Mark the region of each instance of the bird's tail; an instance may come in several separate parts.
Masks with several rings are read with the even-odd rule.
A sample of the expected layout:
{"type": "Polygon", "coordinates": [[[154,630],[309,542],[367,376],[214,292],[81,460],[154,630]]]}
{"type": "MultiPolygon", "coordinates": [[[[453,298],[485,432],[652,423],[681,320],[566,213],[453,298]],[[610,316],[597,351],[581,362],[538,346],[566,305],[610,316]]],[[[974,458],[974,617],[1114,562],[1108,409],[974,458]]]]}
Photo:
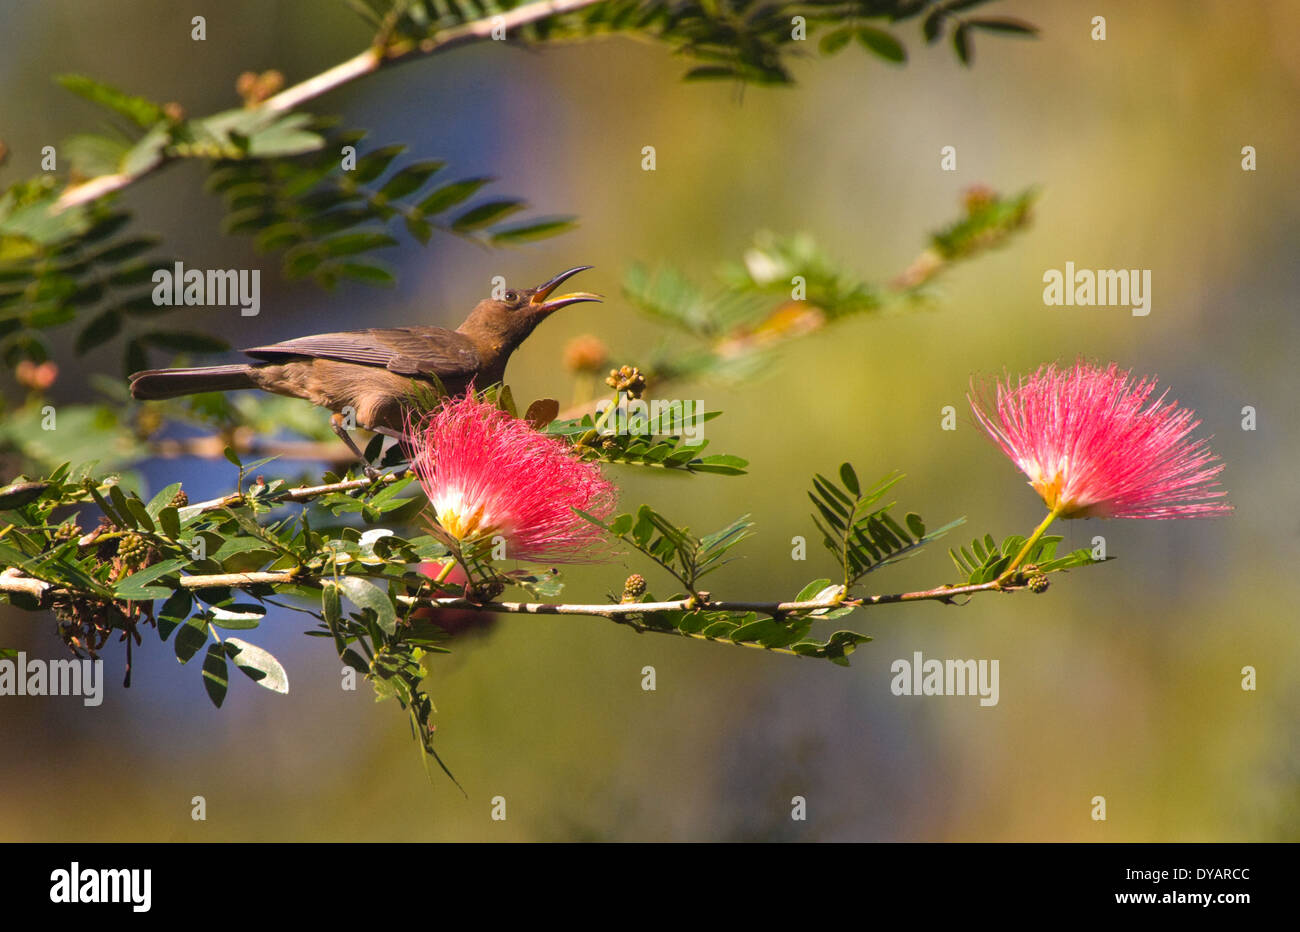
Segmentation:
{"type": "Polygon", "coordinates": [[[130,390],[133,397],[142,400],[159,400],[205,392],[234,390],[257,387],[251,376],[251,367],[245,363],[222,366],[149,370],[134,373],[130,378],[130,390]]]}

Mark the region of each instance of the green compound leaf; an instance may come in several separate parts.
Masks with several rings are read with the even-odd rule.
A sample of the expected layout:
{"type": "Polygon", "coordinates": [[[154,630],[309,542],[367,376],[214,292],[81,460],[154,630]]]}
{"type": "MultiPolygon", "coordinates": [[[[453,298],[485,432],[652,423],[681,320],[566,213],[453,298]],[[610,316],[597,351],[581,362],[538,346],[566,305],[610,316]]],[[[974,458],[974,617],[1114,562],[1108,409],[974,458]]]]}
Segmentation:
{"type": "Polygon", "coordinates": [[[809,498],[817,510],[812,518],[822,535],[823,545],[842,568],[844,588],[850,589],[868,573],[913,555],[925,545],[963,523],[961,518],[929,532],[919,514],[907,513],[901,525],[892,515],[893,502],[881,504],[883,497],[903,478],[901,473],[891,474],[863,493],[856,471],[846,462],[839,469],[840,484],[821,474],[814,476],[809,498]]]}

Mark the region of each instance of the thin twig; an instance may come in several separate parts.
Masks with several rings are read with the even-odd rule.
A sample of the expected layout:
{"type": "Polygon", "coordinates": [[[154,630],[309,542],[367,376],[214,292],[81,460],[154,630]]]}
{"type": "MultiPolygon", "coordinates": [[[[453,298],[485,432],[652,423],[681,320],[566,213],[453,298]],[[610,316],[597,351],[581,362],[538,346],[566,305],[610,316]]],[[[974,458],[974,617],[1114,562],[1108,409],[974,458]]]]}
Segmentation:
{"type": "Polygon", "coordinates": [[[263,108],[277,112],[288,111],[311,99],[375,71],[472,42],[489,39],[496,29],[510,30],[555,15],[565,14],[592,5],[601,0],[538,0],[501,13],[446,29],[418,41],[394,43],[383,48],[372,47],[345,62],[269,98],[262,104],[263,108]]]}
{"type": "MultiPolygon", "coordinates": [[[[677,611],[754,612],[780,617],[795,613],[920,601],[954,602],[955,597],[990,591],[1009,591],[1023,587],[992,582],[961,586],[943,586],[925,590],[842,599],[838,595],[822,599],[784,602],[756,601],[700,600],[694,597],[660,602],[588,604],[476,601],[462,597],[434,598],[399,596],[398,600],[407,605],[505,614],[574,615],[615,619],[677,611]]],[[[334,577],[303,572],[277,571],[180,576],[180,588],[191,589],[291,584],[319,586],[334,577]]],[[[40,580],[20,575],[11,568],[0,575],[0,591],[19,592],[42,598],[71,594],[40,580]]]]}
{"type": "MultiPolygon", "coordinates": [[[[361,478],[314,486],[297,487],[259,497],[258,501],[265,503],[301,502],[332,493],[342,493],[372,486],[380,488],[406,476],[406,471],[380,475],[377,479],[361,478]]],[[[196,514],[232,505],[238,505],[250,500],[248,495],[237,492],[224,496],[186,506],[183,510],[189,513],[196,514]]]]}
{"type": "Polygon", "coordinates": [[[286,112],[326,92],[379,69],[384,60],[383,50],[371,47],[352,58],[266,99],[261,105],[263,109],[275,112],[286,112]]]}

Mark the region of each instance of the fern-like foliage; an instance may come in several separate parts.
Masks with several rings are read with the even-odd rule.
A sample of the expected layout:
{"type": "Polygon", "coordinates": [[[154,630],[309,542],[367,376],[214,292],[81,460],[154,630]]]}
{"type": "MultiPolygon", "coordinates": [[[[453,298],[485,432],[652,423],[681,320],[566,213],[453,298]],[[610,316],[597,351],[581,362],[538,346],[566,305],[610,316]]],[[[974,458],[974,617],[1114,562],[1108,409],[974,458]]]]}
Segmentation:
{"type": "Polygon", "coordinates": [[[738,381],[758,376],[769,369],[772,351],[786,342],[858,315],[883,313],[928,299],[935,280],[952,265],[1002,245],[1029,226],[1037,193],[1033,188],[1006,197],[980,186],[964,192],[962,216],[931,234],[929,244],[908,269],[887,284],[874,283],[845,268],[807,234],[781,235],[761,230],[740,260],[722,266],[716,286],[699,285],[669,265],[654,270],[632,264],[624,276],[623,292],[645,317],[673,332],[640,354],[638,362],[657,386],[670,380],[707,377],[723,381],[738,381]]]}
{"type": "MultiPolygon", "coordinates": [[[[222,195],[228,208],[224,232],[255,235],[260,250],[283,253],[284,274],[331,286],[344,278],[380,285],[394,282],[391,270],[367,258],[369,253],[398,244],[389,231],[399,217],[408,233],[423,244],[438,230],[496,248],[562,233],[574,224],[570,217],[547,217],[504,223],[527,206],[521,198],[502,197],[473,200],[493,179],[473,176],[435,184],[443,162],[424,159],[396,166],[404,145],[386,145],[361,153],[351,171],[345,169],[343,147],[358,145],[365,133],[334,131],[331,120],[246,107],[189,120],[173,106],[160,104],[80,75],[62,75],[58,80],[67,89],[106,109],[112,122],[106,132],[74,135],[60,148],[73,182],[97,176],[142,176],[166,160],[197,158],[213,163],[207,189],[222,195]]],[[[13,184],[0,195],[0,357],[11,366],[24,359],[42,363],[48,356],[48,331],[81,320],[74,349],[80,354],[121,337],[125,373],[150,367],[150,351],[200,353],[226,350],[226,342],[203,333],[158,327],[158,317],[177,309],[153,301],[154,272],[173,269],[176,259],[152,255],[158,238],[128,231],[130,214],[113,206],[113,196],[65,208],[58,203],[63,190],[49,174],[13,184]]]]}
{"type": "Polygon", "coordinates": [[[729,562],[728,551],[751,535],[752,523],[747,514],[719,530],[701,537],[694,536],[687,527],[679,527],[649,505],[642,505],[635,514],[620,514],[606,523],[581,511],[582,516],[647,556],[671,574],[691,593],[697,592],[700,579],[729,562]]]}
{"type": "MultiPolygon", "coordinates": [[[[889,298],[880,286],[863,280],[860,276],[846,269],[823,250],[813,237],[805,233],[784,236],[765,230],[757,233],[750,248],[746,250],[740,262],[729,262],[722,267],[719,279],[733,291],[747,294],[789,297],[795,278],[802,282],[804,301],[830,320],[880,309],[889,298]]],[[[754,326],[763,322],[750,320],[742,322],[754,326]]]]}
{"type": "Polygon", "coordinates": [[[329,133],[326,144],[318,151],[282,160],[225,160],[216,164],[207,182],[208,191],[221,194],[229,211],[222,227],[225,233],[253,235],[260,252],[283,252],[283,272],[289,279],[309,276],[328,288],[345,277],[373,284],[393,284],[392,271],[363,257],[371,252],[398,245],[390,230],[398,220],[410,235],[425,245],[436,230],[496,247],[517,244],[564,232],[574,224],[570,217],[547,217],[510,225],[501,222],[527,207],[520,198],[491,198],[467,205],[493,178],[474,177],[440,181],[445,162],[425,158],[396,167],[406,145],[394,144],[375,147],[358,154],[352,170],[343,168],[343,148],[359,146],[364,131],[329,133]]]}
{"type": "Polygon", "coordinates": [[[845,591],[849,590],[868,573],[913,555],[922,547],[963,523],[963,517],[933,530],[928,530],[920,516],[910,512],[905,515],[902,526],[890,513],[895,503],[880,504],[887,492],[904,477],[899,473],[890,474],[865,492],[851,464],[845,463],[840,466],[839,483],[821,474],[815,475],[809,497],[818,511],[811,517],[823,536],[823,545],[842,569],[845,591]]]}
{"type": "Polygon", "coordinates": [[[280,112],[256,107],[233,108],[204,117],[187,117],[178,105],[160,104],[82,75],[66,74],[56,78],[65,88],[104,108],[119,119],[107,133],[78,135],[69,140],[68,155],[72,162],[71,173],[74,179],[113,174],[140,176],[167,159],[182,158],[222,159],[273,158],[296,155],[322,148],[324,141],[309,114],[280,112]]]}
{"type": "MultiPolygon", "coordinates": [[[[842,666],[849,666],[848,656],[860,645],[873,639],[869,636],[849,630],[837,630],[822,641],[809,636],[814,622],[833,618],[851,609],[819,609],[808,612],[795,612],[777,617],[761,617],[755,612],[733,612],[704,610],[664,612],[647,617],[646,623],[658,627],[670,628],[683,635],[727,642],[807,657],[825,659],[842,666]]],[[[806,589],[795,601],[813,597],[815,589],[810,593],[806,589]]]]}
{"type": "Polygon", "coordinates": [[[1024,228],[1031,221],[1033,205],[1038,197],[1037,188],[1030,188],[1014,195],[1003,197],[987,188],[978,186],[968,190],[964,197],[966,215],[932,234],[931,239],[932,248],[945,262],[962,259],[1001,245],[1015,232],[1024,228]]]}
{"type": "Polygon", "coordinates": [[[79,319],[83,321],[73,347],[79,355],[122,335],[126,338],[123,366],[127,372],[148,367],[148,350],[220,351],[227,347],[224,341],[202,334],[159,327],[159,317],[176,309],[153,304],[151,279],[156,270],[171,267],[174,260],[151,255],[158,241],[155,236],[123,233],[131,216],[104,201],[59,212],[52,209],[58,194],[53,179],[46,177],[16,184],[0,195],[0,355],[11,368],[21,360],[43,362],[49,355],[49,332],[79,319]]]}
{"type": "MultiPolygon", "coordinates": [[[[604,462],[697,473],[712,473],[722,475],[743,475],[749,461],[737,456],[724,454],[701,455],[709,442],[703,439],[693,444],[687,442],[681,433],[658,434],[650,436],[625,433],[608,433],[600,431],[595,416],[587,414],[580,418],[552,422],[546,427],[549,432],[569,439],[576,453],[589,462],[604,462]]],[[[721,412],[705,412],[700,421],[705,422],[719,416],[721,412]]]]}
{"type": "MultiPolygon", "coordinates": [[[[1027,538],[1020,535],[1007,536],[1000,545],[990,533],[981,538],[975,538],[970,545],[948,550],[949,554],[966,584],[973,585],[991,582],[1002,574],[1024,546],[1027,538]]],[[[1034,573],[1045,574],[1103,562],[1094,558],[1088,549],[1080,548],[1061,557],[1056,557],[1056,549],[1064,538],[1056,535],[1044,535],[1036,542],[1018,568],[1022,571],[1031,566],[1034,573]]]]}
{"type": "MultiPolygon", "coordinates": [[[[888,28],[903,21],[920,19],[922,34],[928,43],[938,42],[951,26],[955,53],[964,64],[972,61],[972,34],[979,30],[1032,37],[1035,27],[1011,18],[967,17],[967,11],[992,0],[801,0],[793,3],[765,0],[604,0],[567,13],[551,16],[517,28],[509,38],[532,44],[617,33],[650,36],[697,63],[686,72],[687,80],[727,79],[759,84],[792,84],[789,61],[804,51],[810,39],[819,36],[822,54],[834,54],[853,42],[889,63],[903,63],[908,56],[905,47],[888,28]]],[[[349,0],[378,31],[378,43],[397,55],[440,32],[525,5],[528,0],[349,0]]]]}
{"type": "MultiPolygon", "coordinates": [[[[809,637],[814,622],[835,619],[853,610],[836,604],[770,613],[763,617],[756,611],[709,607],[708,594],[699,590],[700,579],[731,561],[730,550],[751,535],[753,525],[745,515],[725,527],[699,538],[684,527],[679,527],[649,505],[642,505],[635,513],[618,515],[607,524],[580,512],[586,518],[657,563],[685,588],[696,607],[626,616],[622,620],[637,627],[671,631],[681,635],[725,642],[795,655],[824,659],[847,666],[847,656],[871,637],[848,630],[836,631],[824,640],[809,637]]],[[[818,601],[844,592],[824,578],[809,583],[794,599],[794,603],[818,601]]],[[[632,600],[625,596],[623,602],[650,603],[656,599],[648,590],[632,600]]],[[[671,596],[673,602],[687,597],[678,594],[671,596]]]]}

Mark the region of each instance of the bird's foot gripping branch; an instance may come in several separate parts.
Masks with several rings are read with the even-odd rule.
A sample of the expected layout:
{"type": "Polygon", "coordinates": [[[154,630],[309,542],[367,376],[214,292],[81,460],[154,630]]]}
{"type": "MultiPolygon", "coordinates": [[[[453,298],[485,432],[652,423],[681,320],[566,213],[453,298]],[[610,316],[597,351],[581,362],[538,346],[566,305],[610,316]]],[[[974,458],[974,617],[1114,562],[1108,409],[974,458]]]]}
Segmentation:
{"type": "Polygon", "coordinates": [[[1153,396],[1154,382],[1081,362],[971,392],[976,417],[1026,475],[1047,506],[1047,518],[1027,536],[982,536],[949,551],[961,575],[951,583],[911,592],[865,593],[863,580],[952,531],[962,519],[932,529],[917,513],[900,514],[890,496],[901,475],[866,485],[848,463],[833,477],[814,475],[808,494],[831,572],[783,598],[747,591],[728,597],[706,588],[706,578],[736,557],[755,529],[747,515],[712,533],[696,534],[650,505],[617,514],[617,489],[601,471],[613,463],[690,473],[744,474],[744,459],[701,453],[672,436],[650,440],[602,437],[593,418],[554,422],[554,402],[536,402],[521,419],[505,388],[450,398],[408,425],[403,448],[410,465],[374,478],[327,476],[317,485],[291,487],[281,479],[246,478],[263,463],[243,464],[230,453],[239,478],[232,494],[194,504],[173,484],[146,500],[114,480],[64,465],[42,480],[17,479],[0,492],[0,594],[18,608],[53,613],[59,635],[75,654],[95,656],[113,640],[124,642],[128,677],[131,651],[151,627],[184,664],[201,654],[202,685],[217,706],[225,699],[231,664],[267,689],[288,691],[288,675],[274,656],[242,638],[274,607],[291,608],[316,620],[308,634],[327,640],[343,662],[406,710],[424,751],[436,761],[425,655],[444,652],[456,627],[493,614],[589,616],[655,633],[830,660],[840,665],[868,636],[849,630],[825,631],[827,623],[873,606],[924,600],[956,605],[982,593],[1045,592],[1051,574],[1096,562],[1086,549],[1058,555],[1061,538],[1046,532],[1058,517],[1178,518],[1224,513],[1216,477],[1221,469],[1203,441],[1189,439],[1197,424],[1191,412],[1153,396]],[[604,598],[571,603],[555,601],[563,586],[556,564],[601,561],[618,552],[639,554],[664,582],[657,595],[640,572],[617,584],[604,598]],[[532,601],[502,600],[509,589],[520,590],[532,601]]]}

